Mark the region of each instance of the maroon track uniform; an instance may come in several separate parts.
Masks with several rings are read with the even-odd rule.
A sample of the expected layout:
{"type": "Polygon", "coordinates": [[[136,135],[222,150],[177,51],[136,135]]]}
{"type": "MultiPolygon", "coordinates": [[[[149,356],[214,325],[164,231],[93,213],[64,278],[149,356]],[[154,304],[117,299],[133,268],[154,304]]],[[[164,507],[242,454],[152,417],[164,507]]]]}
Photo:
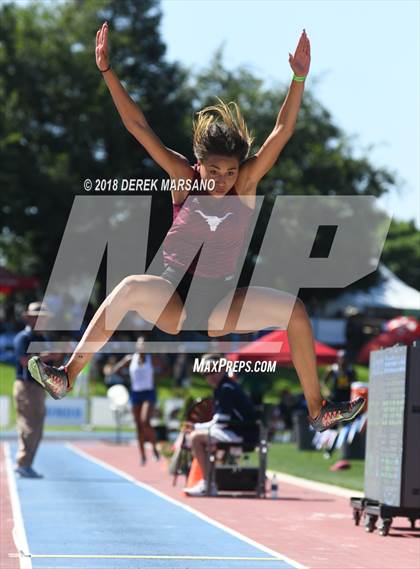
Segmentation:
{"type": "MultiPolygon", "coordinates": [[[[188,273],[176,289],[184,303],[187,295],[192,275],[195,275],[194,280],[200,286],[202,303],[196,302],[191,305],[189,299],[186,312],[195,318],[186,320],[190,323],[194,322],[195,329],[206,330],[208,317],[214,307],[232,288],[232,281],[238,268],[238,261],[245,256],[244,245],[255,210],[246,206],[241,200],[233,187],[225,196],[219,199],[210,197],[209,192],[192,189],[182,204],[173,204],[173,224],[163,242],[163,253],[165,268],[162,276],[176,285],[176,280],[181,275],[188,273]],[[201,247],[198,255],[196,251],[201,247]]],[[[200,181],[200,175],[196,163],[194,179],[200,181]]]]}

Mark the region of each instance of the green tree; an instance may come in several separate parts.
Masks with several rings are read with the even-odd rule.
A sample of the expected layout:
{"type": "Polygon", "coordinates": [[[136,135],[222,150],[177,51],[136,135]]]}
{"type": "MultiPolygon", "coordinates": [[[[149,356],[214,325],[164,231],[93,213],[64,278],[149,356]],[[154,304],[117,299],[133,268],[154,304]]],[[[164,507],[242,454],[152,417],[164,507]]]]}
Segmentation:
{"type": "Polygon", "coordinates": [[[420,231],[416,229],[414,221],[392,221],[383,252],[382,260],[387,267],[406,283],[420,291],[420,231]]]}
{"type": "MultiPolygon", "coordinates": [[[[83,193],[82,183],[85,178],[136,178],[161,177],[164,173],[149,159],[144,151],[123,126],[101,75],[96,67],[94,51],[96,31],[106,18],[110,24],[112,65],[135,100],[139,101],[155,131],[164,138],[167,144],[187,153],[188,145],[183,118],[189,115],[190,96],[186,87],[186,74],[179,65],[165,61],[165,48],[158,31],[161,14],[157,0],[109,0],[105,1],[87,0],[70,2],[21,5],[9,4],[0,6],[0,92],[3,103],[0,112],[0,170],[1,254],[10,267],[23,272],[39,274],[45,282],[49,277],[74,197],[83,193]]],[[[156,196],[153,206],[155,216],[162,220],[161,205],[167,207],[167,224],[157,225],[153,247],[157,246],[170,222],[170,197],[156,196]]]]}

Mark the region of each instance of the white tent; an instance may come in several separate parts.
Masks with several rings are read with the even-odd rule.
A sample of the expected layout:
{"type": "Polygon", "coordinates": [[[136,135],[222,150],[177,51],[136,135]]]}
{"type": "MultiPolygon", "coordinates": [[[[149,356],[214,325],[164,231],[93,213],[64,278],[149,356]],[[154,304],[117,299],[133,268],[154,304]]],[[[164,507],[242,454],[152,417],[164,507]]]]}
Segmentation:
{"type": "Polygon", "coordinates": [[[360,310],[371,308],[384,308],[400,310],[420,311],[420,292],[406,284],[384,265],[380,263],[378,269],[380,276],[380,282],[367,290],[348,291],[344,292],[334,299],[326,303],[324,310],[324,316],[330,316],[335,314],[339,311],[343,311],[348,307],[354,307],[360,310]]]}

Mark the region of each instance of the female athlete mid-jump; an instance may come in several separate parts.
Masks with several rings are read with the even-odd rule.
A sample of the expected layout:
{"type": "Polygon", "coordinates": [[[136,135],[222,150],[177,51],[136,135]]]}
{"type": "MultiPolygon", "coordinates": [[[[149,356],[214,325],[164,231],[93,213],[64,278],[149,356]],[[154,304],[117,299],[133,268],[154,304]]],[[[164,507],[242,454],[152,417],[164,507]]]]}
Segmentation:
{"type": "Polygon", "coordinates": [[[199,180],[214,183],[214,188],[199,207],[193,206],[187,189],[172,190],[174,221],[163,244],[165,271],[160,275],[134,275],[124,278],[101,304],[65,367],[58,368],[44,364],[38,356],[31,358],[28,365],[32,376],[56,399],[62,398],[71,389],[76,377],[93,355],[88,346],[94,345],[96,352],[107,342],[128,310],[134,307],[140,316],[167,333],[178,334],[188,317],[188,306],[184,306],[187,291],[182,283],[178,286],[181,274],[193,270],[188,254],[206,230],[206,240],[214,240],[215,246],[210,252],[210,272],[203,269],[193,278],[200,288],[201,296],[212,310],[196,315],[195,325],[203,323],[211,336],[223,336],[234,331],[246,295],[248,310],[240,316],[243,331],[256,331],[269,327],[284,327],[286,322],[293,363],[301,383],[308,407],[310,424],[319,432],[341,422],[352,420],[364,406],[363,397],[350,402],[333,403],[322,399],[318,377],[311,324],[302,300],[296,298],[290,312],[290,295],[275,289],[259,287],[248,287],[231,290],[230,277],[234,272],[253,210],[258,182],[270,170],[293,133],[310,64],[310,43],[304,29],[294,54],[289,54],[289,63],[294,74],[288,94],[281,108],[273,130],[256,154],[248,156],[252,139],[238,107],[234,102],[226,104],[221,101],[200,111],[194,124],[193,147],[197,162],[193,167],[185,157],[165,146],[152,130],[142,112],[130,97],[111,68],[108,52],[108,24],[104,23],[96,37],[96,63],[104,78],[123,123],[159,166],[163,168],[174,182],[199,180]],[[212,215],[232,196],[236,196],[235,223],[220,222],[227,216],[212,215]],[[162,299],[169,300],[162,311],[162,299]],[[203,208],[211,206],[207,213],[203,208]]]}

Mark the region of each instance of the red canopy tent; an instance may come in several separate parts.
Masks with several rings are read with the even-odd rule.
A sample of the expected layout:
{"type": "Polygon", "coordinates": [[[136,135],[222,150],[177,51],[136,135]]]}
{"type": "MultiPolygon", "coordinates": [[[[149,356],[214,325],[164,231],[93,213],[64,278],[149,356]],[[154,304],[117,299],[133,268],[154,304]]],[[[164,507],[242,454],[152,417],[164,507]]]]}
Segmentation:
{"type": "MultiPolygon", "coordinates": [[[[247,345],[236,353],[228,353],[227,358],[234,361],[239,360],[264,360],[275,361],[281,364],[288,365],[293,365],[288,338],[286,330],[275,330],[261,337],[247,345]]],[[[337,362],[337,351],[334,349],[320,342],[315,341],[315,351],[318,366],[319,365],[337,362]]]]}
{"type": "Polygon", "coordinates": [[[15,275],[6,269],[0,266],[0,293],[9,294],[16,290],[30,289],[34,289],[40,286],[40,280],[35,277],[27,277],[15,275]]]}
{"type": "Polygon", "coordinates": [[[370,352],[378,350],[382,348],[390,347],[396,344],[402,344],[409,345],[416,340],[420,340],[420,321],[413,317],[406,317],[402,316],[393,319],[387,322],[385,326],[386,331],[368,341],[361,349],[357,357],[357,363],[362,364],[368,364],[369,360],[370,352]]]}

